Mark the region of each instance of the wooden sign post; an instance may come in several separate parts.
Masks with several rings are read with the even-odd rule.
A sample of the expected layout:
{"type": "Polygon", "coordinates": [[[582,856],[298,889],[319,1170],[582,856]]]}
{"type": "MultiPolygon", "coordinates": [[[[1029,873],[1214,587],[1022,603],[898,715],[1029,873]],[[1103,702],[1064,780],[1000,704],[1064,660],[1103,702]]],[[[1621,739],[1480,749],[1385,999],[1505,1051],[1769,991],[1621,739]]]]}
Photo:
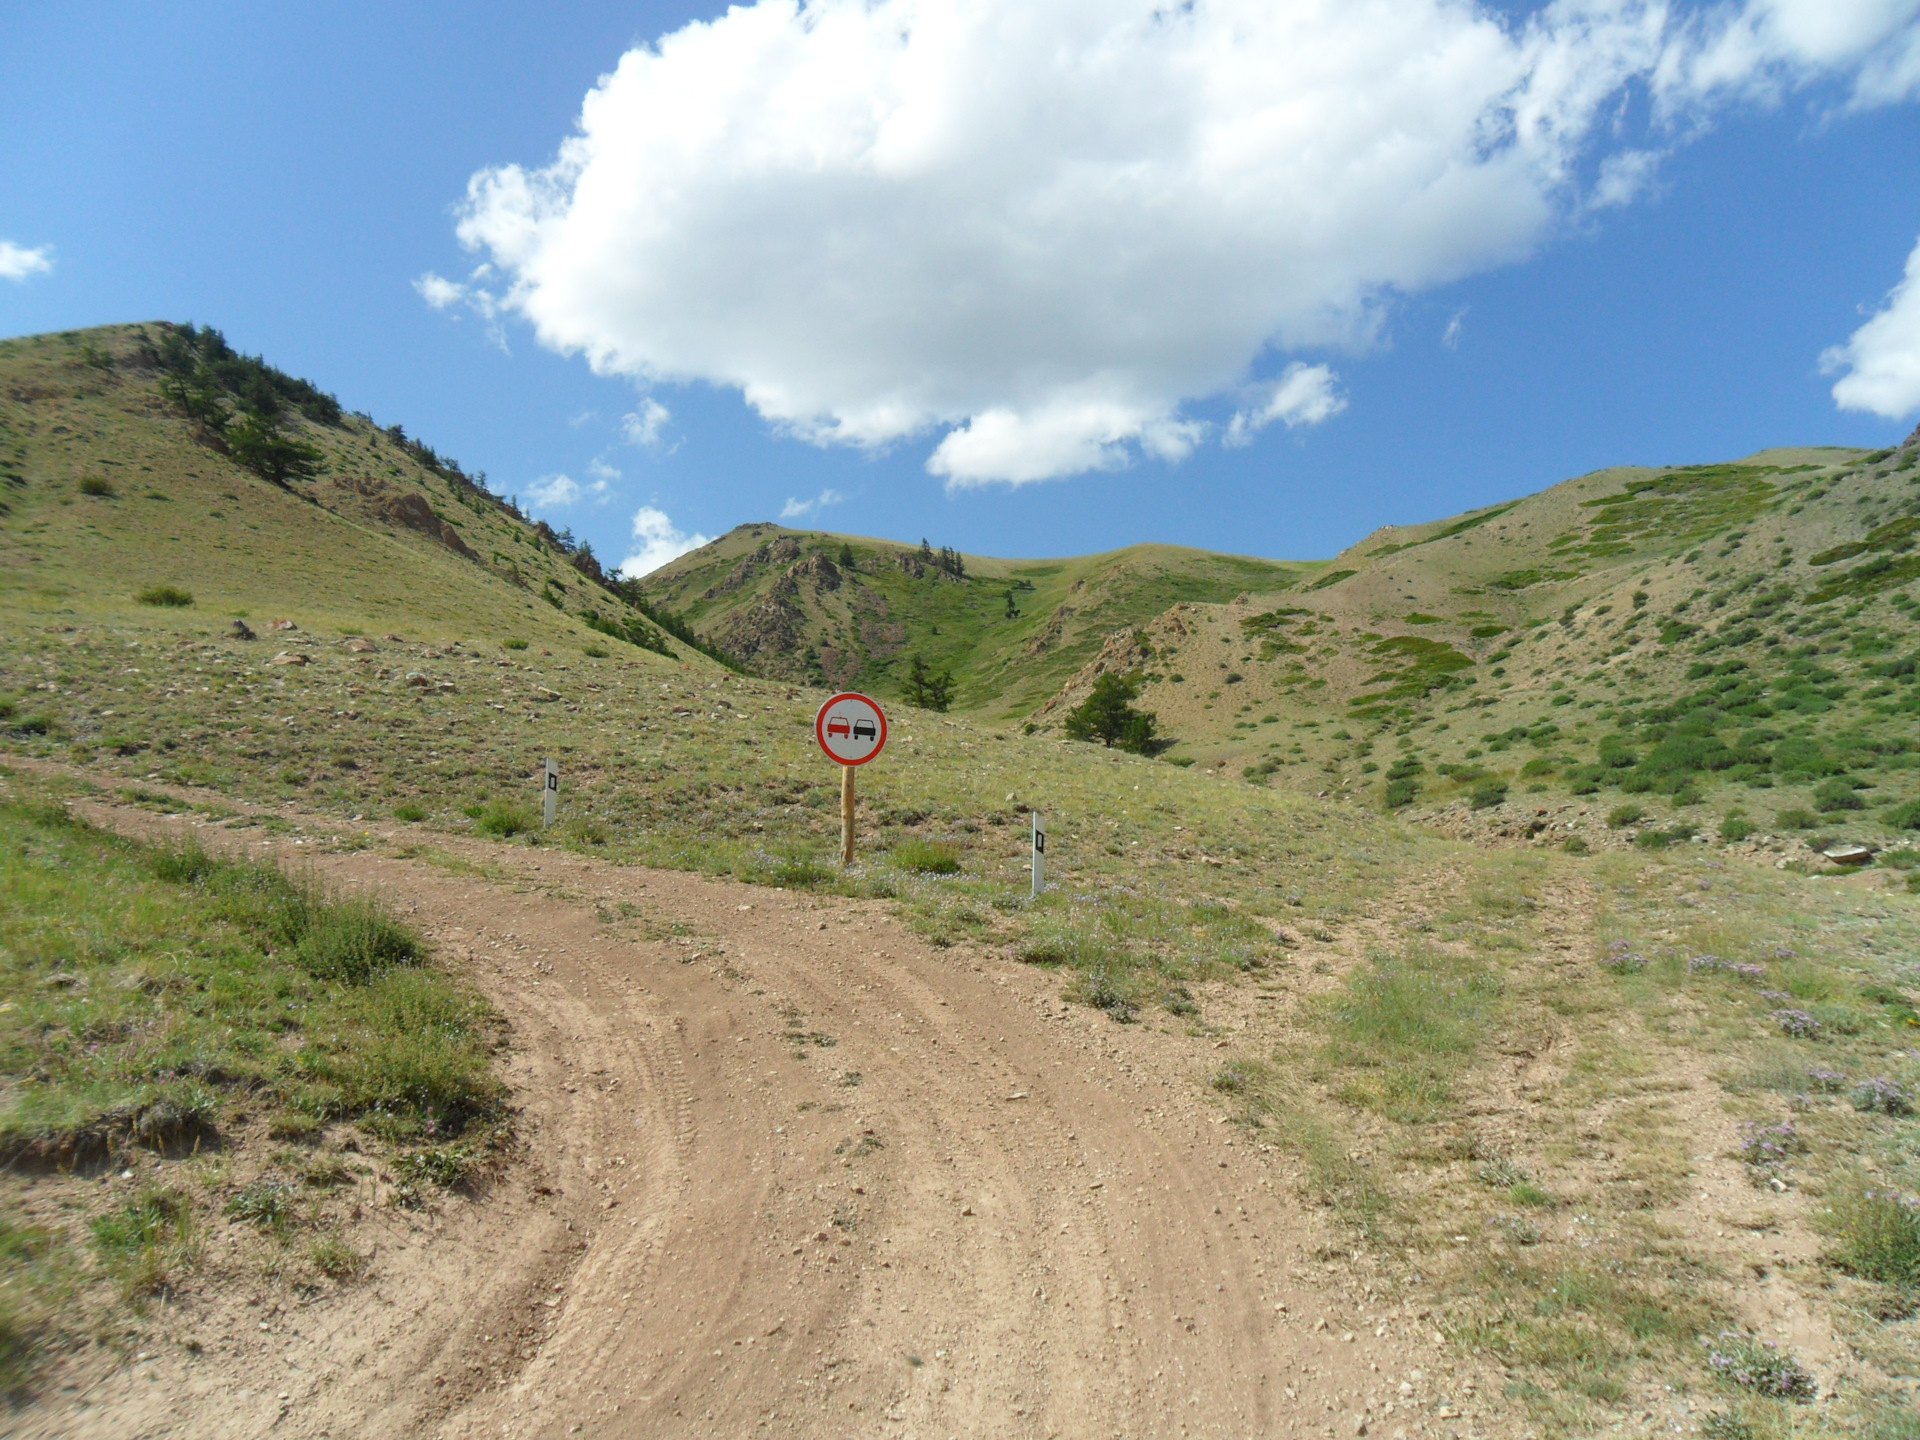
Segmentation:
{"type": "Polygon", "coordinates": [[[555,822],[559,781],[559,769],[556,759],[547,758],[544,765],[543,798],[543,828],[551,828],[555,822]]]}
{"type": "Polygon", "coordinates": [[[850,866],[854,860],[856,799],[854,769],[878,757],[887,740],[887,719],[876,701],[862,694],[848,692],[831,697],[820,709],[816,718],[816,738],[826,754],[841,765],[842,866],[850,866]]]}

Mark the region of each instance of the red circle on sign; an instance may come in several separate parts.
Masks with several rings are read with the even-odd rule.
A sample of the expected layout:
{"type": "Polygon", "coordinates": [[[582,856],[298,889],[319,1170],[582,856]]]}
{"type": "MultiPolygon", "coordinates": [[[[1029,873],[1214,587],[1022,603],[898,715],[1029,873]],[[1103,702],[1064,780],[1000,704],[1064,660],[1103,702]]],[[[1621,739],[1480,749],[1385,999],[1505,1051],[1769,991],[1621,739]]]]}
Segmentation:
{"type": "Polygon", "coordinates": [[[858,692],[844,692],[832,697],[821,706],[816,718],[816,738],[824,752],[838,763],[849,767],[864,764],[878,757],[886,743],[888,728],[886,716],[876,701],[858,692]]]}

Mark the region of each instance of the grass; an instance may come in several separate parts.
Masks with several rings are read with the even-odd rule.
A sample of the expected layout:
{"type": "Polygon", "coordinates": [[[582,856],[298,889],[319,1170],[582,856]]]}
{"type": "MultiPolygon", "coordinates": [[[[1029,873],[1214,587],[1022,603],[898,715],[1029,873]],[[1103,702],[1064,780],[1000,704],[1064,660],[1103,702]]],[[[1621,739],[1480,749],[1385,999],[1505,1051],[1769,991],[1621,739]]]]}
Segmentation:
{"type": "Polygon", "coordinates": [[[895,867],[912,873],[926,875],[952,875],[960,873],[962,865],[958,851],[951,845],[915,838],[896,844],[889,853],[889,862],[895,867]]]}
{"type": "Polygon", "coordinates": [[[184,589],[169,585],[157,585],[138,592],[134,598],[142,605],[171,608],[181,608],[191,606],[194,602],[192,594],[184,589]]]}
{"type": "MultiPolygon", "coordinates": [[[[272,1170],[225,1194],[182,1183],[181,1167],[217,1143],[225,1165],[249,1168],[242,1116],[263,1111],[275,1117],[270,1133],[311,1148],[334,1126],[353,1126],[369,1145],[461,1145],[469,1156],[484,1153],[505,1122],[504,1089],[491,1073],[495,1021],[481,1000],[430,964],[420,941],[371,898],[340,898],[265,865],[216,859],[194,845],[152,845],[124,840],[79,821],[54,799],[12,780],[0,788],[0,1032],[0,1146],[14,1161],[65,1162],[151,1152],[163,1169],[130,1197],[101,1196],[86,1221],[87,1247],[124,1303],[175,1289],[197,1267],[201,1234],[214,1211],[273,1235],[291,1234],[311,1212],[272,1170]]],[[[0,1383],[22,1383],[62,1328],[60,1244],[16,1218],[17,1189],[0,1189],[0,1383]]]]}

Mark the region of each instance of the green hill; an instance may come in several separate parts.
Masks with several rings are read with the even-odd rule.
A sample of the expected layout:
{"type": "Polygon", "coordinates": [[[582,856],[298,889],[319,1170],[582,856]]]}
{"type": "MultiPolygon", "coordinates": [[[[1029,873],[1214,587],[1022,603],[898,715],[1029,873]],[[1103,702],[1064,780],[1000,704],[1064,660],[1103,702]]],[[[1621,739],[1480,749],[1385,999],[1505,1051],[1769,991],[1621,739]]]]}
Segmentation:
{"type": "Polygon", "coordinates": [[[1021,716],[1049,698],[1116,630],[1140,624],[1179,602],[1223,602],[1241,593],[1285,588],[1319,569],[1162,545],[1138,545],[1101,555],[1051,560],[1003,560],[857,537],[749,523],[647,576],[644,590],[756,674],[835,688],[860,688],[890,699],[900,696],[914,656],[955,678],[954,707],[997,717],[1021,716]]]}
{"type": "Polygon", "coordinates": [[[1920,444],[1889,451],[1772,450],[1728,464],[1599,471],[1516,501],[1425,525],[1382,529],[1334,559],[1313,582],[1226,605],[1183,604],[1109,643],[1034,719],[1050,732],[1103,669],[1134,675],[1179,758],[1289,788],[1356,798],[1507,823],[1517,808],[1569,802],[1639,805],[1659,826],[1764,830],[1833,828],[1877,835],[1916,824],[1920,634],[1909,584],[1920,575],[1920,444]]]}

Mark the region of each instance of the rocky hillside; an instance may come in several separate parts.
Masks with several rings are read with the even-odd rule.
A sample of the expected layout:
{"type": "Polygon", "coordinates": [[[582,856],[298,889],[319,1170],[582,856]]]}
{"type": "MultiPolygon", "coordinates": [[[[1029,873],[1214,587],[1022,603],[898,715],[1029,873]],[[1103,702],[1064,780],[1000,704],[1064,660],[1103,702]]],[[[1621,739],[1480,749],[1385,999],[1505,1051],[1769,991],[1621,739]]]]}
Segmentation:
{"type": "Polygon", "coordinates": [[[953,706],[995,717],[1019,717],[1043,703],[1094,654],[1114,630],[1139,624],[1181,602],[1221,603],[1247,591],[1270,591],[1308,580],[1320,566],[1285,564],[1160,545],[1141,545],[1102,555],[1059,560],[1002,560],[864,538],[749,523],[647,577],[644,590],[661,605],[686,617],[699,633],[757,675],[838,688],[858,688],[898,698],[916,655],[935,673],[951,672],[955,681],[953,706]]]}

